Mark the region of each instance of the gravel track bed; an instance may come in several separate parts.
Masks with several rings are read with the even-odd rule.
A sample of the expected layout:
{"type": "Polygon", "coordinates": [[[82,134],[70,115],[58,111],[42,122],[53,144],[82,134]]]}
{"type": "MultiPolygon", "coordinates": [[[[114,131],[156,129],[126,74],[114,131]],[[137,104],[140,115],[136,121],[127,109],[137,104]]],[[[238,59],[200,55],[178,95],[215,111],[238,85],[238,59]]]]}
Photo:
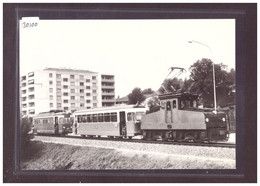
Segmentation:
{"type": "Polygon", "coordinates": [[[33,140],[46,142],[51,143],[55,143],[71,145],[78,146],[86,146],[99,148],[112,149],[118,150],[122,153],[126,154],[130,151],[135,151],[139,153],[147,153],[155,155],[172,155],[177,158],[180,156],[182,158],[186,156],[189,157],[204,159],[212,159],[224,161],[235,161],[235,149],[231,148],[212,147],[194,146],[171,145],[159,144],[135,143],[129,142],[97,140],[80,139],[56,137],[36,136],[33,140]]]}

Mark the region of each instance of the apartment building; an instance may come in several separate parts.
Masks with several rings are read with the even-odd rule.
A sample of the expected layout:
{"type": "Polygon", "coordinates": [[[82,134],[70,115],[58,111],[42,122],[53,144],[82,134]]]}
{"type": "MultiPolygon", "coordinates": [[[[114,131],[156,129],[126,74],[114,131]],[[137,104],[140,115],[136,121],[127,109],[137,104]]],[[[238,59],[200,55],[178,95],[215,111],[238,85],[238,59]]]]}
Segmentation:
{"type": "Polygon", "coordinates": [[[103,75],[105,74],[101,75],[101,83],[102,99],[102,107],[111,106],[115,105],[115,84],[114,75],[103,75]]]}
{"type": "Polygon", "coordinates": [[[31,72],[21,77],[21,93],[20,91],[21,99],[21,111],[23,115],[27,115],[32,116],[41,112],[45,112],[51,110],[60,110],[71,111],[83,109],[87,109],[105,106],[113,106],[115,103],[115,98],[114,75],[103,75],[96,72],[85,70],[81,70],[58,68],[45,68],[47,69],[31,72]]]}

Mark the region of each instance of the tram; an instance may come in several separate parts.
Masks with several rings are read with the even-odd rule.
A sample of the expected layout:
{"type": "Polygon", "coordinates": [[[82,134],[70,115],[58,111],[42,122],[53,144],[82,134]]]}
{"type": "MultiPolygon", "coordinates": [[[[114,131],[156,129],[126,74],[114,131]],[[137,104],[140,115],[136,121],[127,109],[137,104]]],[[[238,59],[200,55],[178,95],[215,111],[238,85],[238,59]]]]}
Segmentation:
{"type": "Polygon", "coordinates": [[[106,136],[111,137],[131,138],[137,135],[141,134],[141,117],[145,114],[146,110],[145,106],[127,105],[119,106],[98,108],[76,111],[73,113],[74,121],[73,129],[73,133],[83,136],[94,137],[106,136]]]}
{"type": "Polygon", "coordinates": [[[39,134],[50,134],[61,135],[65,135],[69,133],[72,133],[73,118],[70,113],[67,113],[61,110],[52,110],[48,112],[44,112],[40,113],[33,117],[33,129],[34,133],[39,134]]]}

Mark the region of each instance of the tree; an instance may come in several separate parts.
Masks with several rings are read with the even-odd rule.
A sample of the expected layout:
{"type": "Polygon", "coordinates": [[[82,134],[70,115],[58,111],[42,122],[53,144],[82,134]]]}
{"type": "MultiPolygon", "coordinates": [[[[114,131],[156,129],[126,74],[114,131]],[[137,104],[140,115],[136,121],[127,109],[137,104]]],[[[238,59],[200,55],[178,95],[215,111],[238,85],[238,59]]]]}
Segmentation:
{"type": "Polygon", "coordinates": [[[145,93],[145,95],[154,93],[154,91],[150,88],[146,88],[148,89],[144,89],[142,92],[144,95],[145,93]]]}
{"type": "Polygon", "coordinates": [[[141,90],[141,89],[136,87],[136,89],[135,87],[129,95],[128,93],[128,104],[134,104],[143,102],[145,99],[145,97],[141,90]]]}
{"type": "Polygon", "coordinates": [[[160,108],[159,100],[157,96],[156,96],[149,98],[147,102],[147,106],[149,107],[149,112],[147,113],[150,113],[158,111],[160,108]]]}
{"type": "MultiPolygon", "coordinates": [[[[176,78],[170,79],[168,79],[164,80],[163,85],[168,92],[175,92],[182,89],[180,88],[182,87],[184,83],[182,79],[179,79],[175,77],[176,78]]],[[[160,87],[159,90],[160,93],[164,93],[166,92],[163,87],[160,87]]]]}
{"type": "MultiPolygon", "coordinates": [[[[193,64],[190,68],[191,73],[190,75],[190,79],[185,81],[182,90],[184,92],[191,92],[196,93],[200,95],[203,101],[204,106],[209,107],[213,107],[214,100],[213,89],[213,74],[212,61],[209,59],[204,58],[200,60],[199,60],[193,64]]],[[[235,84],[235,73],[234,69],[230,73],[225,70],[226,66],[222,64],[216,64],[214,65],[215,69],[216,88],[217,100],[217,105],[220,106],[224,106],[229,100],[230,99],[228,95],[230,91],[230,87],[235,84]]]]}

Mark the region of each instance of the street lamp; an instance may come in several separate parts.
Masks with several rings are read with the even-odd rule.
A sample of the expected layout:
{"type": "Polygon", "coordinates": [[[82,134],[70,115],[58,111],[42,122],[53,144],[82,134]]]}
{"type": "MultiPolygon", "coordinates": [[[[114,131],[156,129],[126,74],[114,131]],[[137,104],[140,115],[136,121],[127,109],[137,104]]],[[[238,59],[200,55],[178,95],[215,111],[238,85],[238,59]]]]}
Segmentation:
{"type": "Polygon", "coordinates": [[[213,53],[210,47],[207,45],[203,43],[193,40],[187,42],[192,43],[196,43],[202,45],[206,47],[210,50],[211,54],[213,69],[213,82],[214,98],[214,113],[218,112],[217,111],[216,95],[216,91],[215,80],[215,70],[213,57],[213,53]]]}

